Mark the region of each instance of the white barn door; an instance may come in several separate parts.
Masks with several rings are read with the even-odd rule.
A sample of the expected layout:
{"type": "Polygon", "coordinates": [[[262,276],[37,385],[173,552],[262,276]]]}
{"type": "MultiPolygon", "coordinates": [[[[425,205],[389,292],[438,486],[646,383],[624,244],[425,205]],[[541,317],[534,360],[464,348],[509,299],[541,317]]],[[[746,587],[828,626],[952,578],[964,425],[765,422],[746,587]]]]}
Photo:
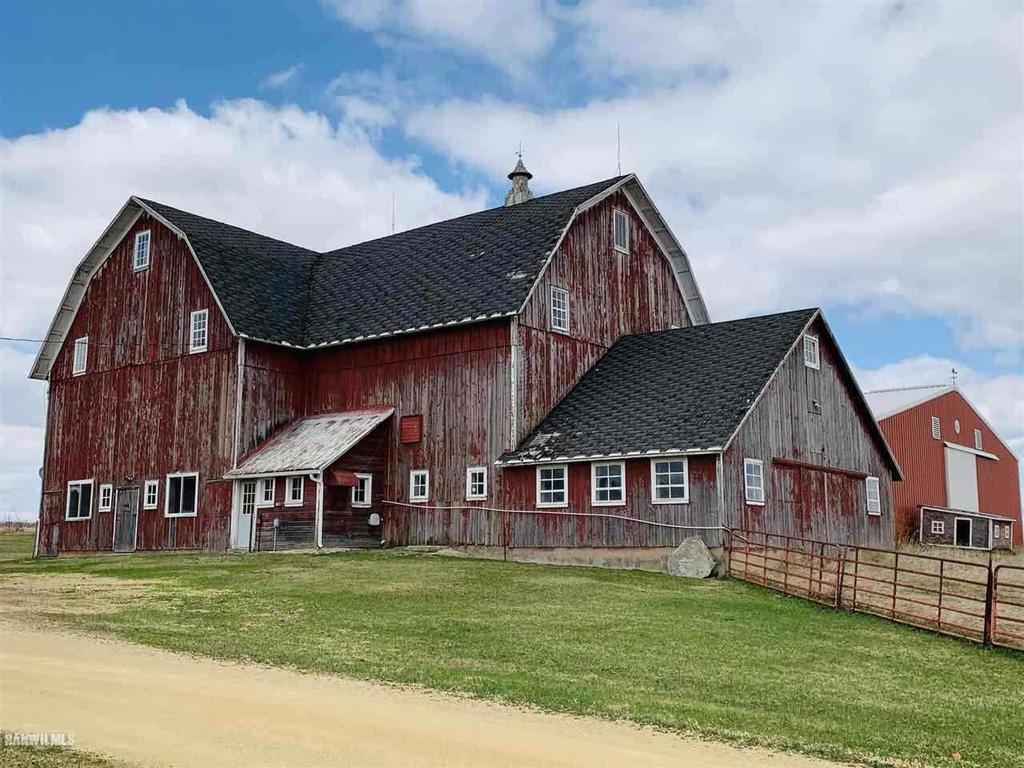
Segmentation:
{"type": "Polygon", "coordinates": [[[979,508],[976,456],[972,453],[947,446],[945,450],[946,481],[947,487],[947,507],[960,510],[978,512],[979,508]]]}

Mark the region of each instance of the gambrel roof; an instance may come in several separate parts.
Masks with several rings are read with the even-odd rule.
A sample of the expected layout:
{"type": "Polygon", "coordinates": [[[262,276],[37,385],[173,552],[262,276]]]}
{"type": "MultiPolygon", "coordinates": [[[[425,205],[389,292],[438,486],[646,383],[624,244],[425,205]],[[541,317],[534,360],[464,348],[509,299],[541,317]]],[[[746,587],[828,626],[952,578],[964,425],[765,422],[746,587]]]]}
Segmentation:
{"type": "Polygon", "coordinates": [[[132,197],[76,271],[33,370],[33,377],[44,378],[94,272],[142,211],[153,215],[187,242],[233,332],[243,337],[301,348],[335,345],[514,315],[520,312],[575,217],[620,189],[633,204],[670,261],[692,323],[707,323],[708,315],[686,255],[635,175],[626,175],[540,197],[512,206],[498,207],[340,249],[319,253],[143,198],[132,197]]]}
{"type": "MultiPolygon", "coordinates": [[[[784,361],[820,313],[818,309],[803,310],[623,337],[594,365],[520,446],[498,460],[503,465],[528,464],[665,454],[716,453],[724,451],[784,361]]],[[[877,444],[898,475],[898,467],[841,354],[840,359],[877,444]]]]}

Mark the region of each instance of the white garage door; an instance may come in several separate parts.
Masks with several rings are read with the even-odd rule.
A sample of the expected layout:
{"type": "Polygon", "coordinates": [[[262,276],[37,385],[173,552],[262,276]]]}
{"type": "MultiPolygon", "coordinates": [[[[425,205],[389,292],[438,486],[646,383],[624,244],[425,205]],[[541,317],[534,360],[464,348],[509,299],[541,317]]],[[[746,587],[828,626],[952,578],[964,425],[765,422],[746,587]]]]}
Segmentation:
{"type": "Polygon", "coordinates": [[[971,453],[946,446],[945,451],[945,456],[947,491],[947,506],[951,508],[975,512],[979,511],[976,456],[971,453]]]}

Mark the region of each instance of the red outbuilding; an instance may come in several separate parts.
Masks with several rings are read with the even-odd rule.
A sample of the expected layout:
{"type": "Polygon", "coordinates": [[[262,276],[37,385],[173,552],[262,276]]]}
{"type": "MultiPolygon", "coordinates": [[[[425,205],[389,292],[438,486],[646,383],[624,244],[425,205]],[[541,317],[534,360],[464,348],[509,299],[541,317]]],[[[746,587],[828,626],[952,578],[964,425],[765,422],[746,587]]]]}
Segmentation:
{"type": "Polygon", "coordinates": [[[904,473],[904,481],[893,486],[897,538],[901,540],[974,549],[1009,549],[1022,543],[1019,469],[1017,456],[955,385],[936,385],[877,390],[865,393],[904,473]]]}

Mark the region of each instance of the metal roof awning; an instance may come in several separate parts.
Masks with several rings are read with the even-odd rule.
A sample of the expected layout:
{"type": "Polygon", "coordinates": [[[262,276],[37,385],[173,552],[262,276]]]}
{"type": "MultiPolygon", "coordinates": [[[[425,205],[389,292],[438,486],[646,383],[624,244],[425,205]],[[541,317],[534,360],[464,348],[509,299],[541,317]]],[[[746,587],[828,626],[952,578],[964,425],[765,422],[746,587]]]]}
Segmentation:
{"type": "Polygon", "coordinates": [[[287,427],[250,455],[236,468],[225,473],[226,478],[239,478],[311,473],[323,471],[355,446],[372,431],[394,413],[394,409],[389,407],[323,415],[299,420],[287,427]]]}

